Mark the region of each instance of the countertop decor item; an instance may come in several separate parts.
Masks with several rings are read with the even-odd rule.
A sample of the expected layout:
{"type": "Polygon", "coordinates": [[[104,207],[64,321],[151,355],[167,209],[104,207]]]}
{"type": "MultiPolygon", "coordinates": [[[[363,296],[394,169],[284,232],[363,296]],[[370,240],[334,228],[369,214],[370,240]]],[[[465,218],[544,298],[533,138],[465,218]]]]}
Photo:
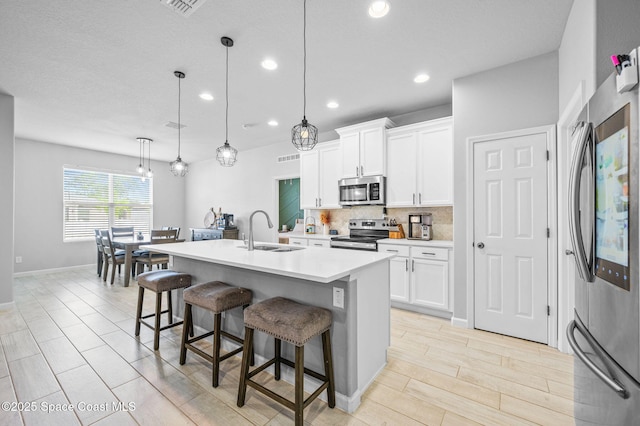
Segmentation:
{"type": "Polygon", "coordinates": [[[311,216],[307,218],[307,223],[305,229],[305,233],[310,234],[315,234],[316,231],[315,230],[316,227],[315,218],[311,216]]]}
{"type": "Polygon", "coordinates": [[[175,161],[170,163],[170,170],[174,176],[184,177],[188,172],[188,164],[182,161],[180,154],[181,148],[181,98],[181,80],[185,78],[185,73],[178,71],[174,71],[174,75],[178,78],[178,120],[177,124],[178,136],[178,155],[175,161]]]}
{"type": "Polygon", "coordinates": [[[229,145],[228,138],[228,121],[229,99],[228,95],[229,65],[229,47],[231,47],[235,44],[231,38],[225,36],[221,38],[221,42],[226,48],[226,93],[225,133],[225,142],[223,146],[216,149],[216,159],[222,166],[229,167],[233,166],[237,160],[238,150],[229,145]]]}
{"type": "Polygon", "coordinates": [[[305,151],[312,150],[318,142],[318,128],[307,122],[306,115],[306,0],[304,0],[303,13],[303,94],[303,118],[301,123],[296,125],[292,129],[292,144],[300,151],[305,151]]]}

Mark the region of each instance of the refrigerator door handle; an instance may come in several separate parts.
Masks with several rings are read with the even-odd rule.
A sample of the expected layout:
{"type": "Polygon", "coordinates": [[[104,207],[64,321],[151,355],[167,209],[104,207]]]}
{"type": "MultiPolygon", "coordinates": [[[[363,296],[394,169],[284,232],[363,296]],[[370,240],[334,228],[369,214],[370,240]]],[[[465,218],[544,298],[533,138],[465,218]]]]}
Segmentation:
{"type": "MultiPolygon", "coordinates": [[[[575,338],[574,333],[576,329],[583,335],[589,344],[593,347],[593,344],[590,339],[579,327],[575,320],[571,321],[567,327],[566,333],[568,340],[570,346],[578,358],[601,380],[609,387],[619,395],[622,399],[629,399],[629,392],[614,378],[610,377],[588,358],[584,351],[579,346],[575,338]]],[[[602,359],[602,358],[594,347],[594,353],[602,359]]]]}
{"type": "Polygon", "coordinates": [[[576,267],[581,278],[586,281],[592,282],[594,278],[591,266],[588,262],[580,222],[580,186],[581,174],[585,157],[591,150],[589,149],[593,135],[593,127],[591,123],[583,123],[579,139],[573,157],[570,171],[568,192],[569,228],[572,247],[575,257],[576,267]]]}

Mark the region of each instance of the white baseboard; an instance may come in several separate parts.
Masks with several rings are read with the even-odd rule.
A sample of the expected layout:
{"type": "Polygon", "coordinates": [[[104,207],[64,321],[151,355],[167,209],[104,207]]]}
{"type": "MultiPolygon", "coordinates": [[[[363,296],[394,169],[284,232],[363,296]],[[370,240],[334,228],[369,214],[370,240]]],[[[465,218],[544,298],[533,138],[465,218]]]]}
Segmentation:
{"type": "Polygon", "coordinates": [[[0,311],[10,310],[11,309],[15,306],[15,302],[13,301],[9,302],[3,303],[0,304],[0,311]]]}
{"type": "Polygon", "coordinates": [[[18,272],[13,274],[13,278],[34,275],[44,275],[52,273],[62,272],[66,271],[82,269],[92,266],[95,268],[97,266],[94,264],[89,264],[85,265],[80,265],[72,266],[57,268],[37,270],[32,271],[18,272]]]}
{"type": "Polygon", "coordinates": [[[469,328],[469,323],[467,319],[452,317],[451,320],[451,325],[456,327],[465,328],[469,328]]]}

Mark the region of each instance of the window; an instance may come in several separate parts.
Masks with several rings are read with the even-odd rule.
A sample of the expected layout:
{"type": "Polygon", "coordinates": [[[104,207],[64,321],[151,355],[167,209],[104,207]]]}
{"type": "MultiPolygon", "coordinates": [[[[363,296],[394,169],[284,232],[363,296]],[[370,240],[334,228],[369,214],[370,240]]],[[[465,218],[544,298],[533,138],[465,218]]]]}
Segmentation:
{"type": "Polygon", "coordinates": [[[104,172],[67,168],[63,168],[63,202],[64,212],[63,237],[64,241],[76,241],[94,238],[94,229],[109,229],[113,226],[133,226],[136,232],[149,233],[152,226],[152,213],[153,209],[152,194],[152,179],[143,180],[137,175],[127,175],[104,172]]]}

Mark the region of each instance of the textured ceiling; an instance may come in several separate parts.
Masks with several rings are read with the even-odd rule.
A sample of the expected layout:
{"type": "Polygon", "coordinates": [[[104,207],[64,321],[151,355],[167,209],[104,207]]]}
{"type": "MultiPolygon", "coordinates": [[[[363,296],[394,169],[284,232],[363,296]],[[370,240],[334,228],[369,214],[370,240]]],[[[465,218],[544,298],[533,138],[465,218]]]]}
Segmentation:
{"type": "MultiPolygon", "coordinates": [[[[165,127],[166,122],[177,121],[177,80],[172,71],[185,71],[182,89],[182,155],[187,163],[215,156],[215,148],[224,142],[224,115],[225,49],[219,41],[224,34],[236,42],[229,52],[229,142],[241,151],[290,139],[290,128],[302,119],[302,0],[208,0],[187,19],[155,0],[113,0],[91,1],[63,0],[0,1],[0,91],[16,97],[16,136],[134,156],[138,157],[137,135],[154,139],[152,159],[173,160],[177,153],[177,130],[165,127]],[[259,64],[268,55],[280,64],[276,71],[265,71],[259,64]],[[197,94],[208,90],[216,98],[211,102],[201,100],[197,94]],[[272,118],[281,124],[272,128],[265,123],[272,118]]],[[[345,125],[385,116],[393,116],[451,102],[451,84],[454,79],[558,49],[572,0],[390,0],[391,10],[385,18],[373,19],[367,15],[369,0],[307,0],[307,118],[323,132],[345,125]],[[418,72],[427,72],[432,79],[420,86],[412,81],[418,72]],[[340,107],[331,111],[325,105],[330,98],[339,101],[340,107]]]]}

